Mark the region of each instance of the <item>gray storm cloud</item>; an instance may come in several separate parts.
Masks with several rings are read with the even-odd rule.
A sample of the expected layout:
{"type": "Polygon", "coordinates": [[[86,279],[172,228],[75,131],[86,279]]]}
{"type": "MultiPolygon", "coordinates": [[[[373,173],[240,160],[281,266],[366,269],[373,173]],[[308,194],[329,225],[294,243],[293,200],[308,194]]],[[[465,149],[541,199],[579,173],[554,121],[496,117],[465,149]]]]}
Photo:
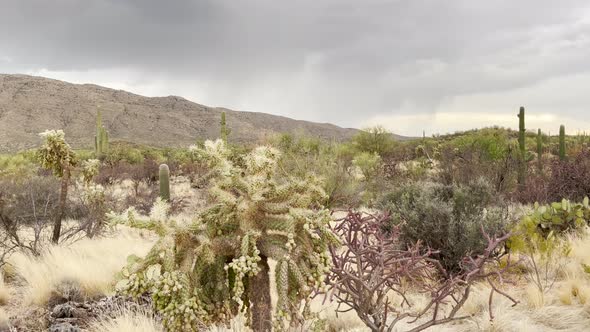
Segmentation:
{"type": "Polygon", "coordinates": [[[512,126],[516,108],[523,103],[533,115],[531,125],[549,129],[562,122],[577,130],[590,130],[590,121],[583,120],[590,98],[584,90],[590,82],[590,4],[583,0],[571,1],[528,0],[520,1],[353,0],[251,1],[212,0],[208,1],[104,0],[3,0],[0,4],[0,72],[37,74],[76,82],[92,82],[149,95],[180,95],[200,103],[243,110],[264,112],[352,127],[381,124],[400,134],[416,135],[424,129],[430,132],[445,132],[492,124],[512,126]]]}

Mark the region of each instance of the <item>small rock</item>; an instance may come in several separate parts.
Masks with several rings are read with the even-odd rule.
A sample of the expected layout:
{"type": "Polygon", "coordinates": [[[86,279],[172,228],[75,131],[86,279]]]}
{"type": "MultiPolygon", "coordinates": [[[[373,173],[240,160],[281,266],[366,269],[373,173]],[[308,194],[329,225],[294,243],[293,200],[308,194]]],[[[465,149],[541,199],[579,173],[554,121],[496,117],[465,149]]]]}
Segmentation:
{"type": "Polygon", "coordinates": [[[76,311],[75,307],[74,307],[68,303],[63,303],[65,304],[61,304],[57,305],[53,308],[51,316],[55,318],[71,318],[75,317],[76,311]]]}
{"type": "Polygon", "coordinates": [[[49,329],[50,332],[81,332],[80,328],[75,326],[70,323],[57,323],[59,324],[52,325],[49,329]]]}

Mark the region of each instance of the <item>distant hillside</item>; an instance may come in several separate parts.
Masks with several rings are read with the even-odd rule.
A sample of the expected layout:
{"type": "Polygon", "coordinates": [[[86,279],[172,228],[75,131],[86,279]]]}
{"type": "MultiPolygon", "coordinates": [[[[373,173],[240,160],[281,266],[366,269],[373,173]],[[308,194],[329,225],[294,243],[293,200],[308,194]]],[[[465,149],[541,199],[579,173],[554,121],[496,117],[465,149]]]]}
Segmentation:
{"type": "Polygon", "coordinates": [[[68,141],[76,148],[92,147],[95,127],[95,119],[97,107],[101,107],[104,123],[113,141],[123,141],[161,147],[172,147],[187,146],[199,139],[210,139],[219,137],[220,112],[226,111],[228,125],[231,130],[230,141],[237,142],[256,142],[275,133],[303,133],[322,138],[340,140],[348,139],[356,133],[357,129],[348,129],[329,124],[324,124],[295,120],[289,118],[262,113],[235,111],[201,105],[176,96],[150,98],[122,91],[89,84],[74,84],[46,78],[21,75],[0,75],[0,152],[9,152],[38,146],[40,142],[39,133],[48,129],[64,129],[68,141]]]}

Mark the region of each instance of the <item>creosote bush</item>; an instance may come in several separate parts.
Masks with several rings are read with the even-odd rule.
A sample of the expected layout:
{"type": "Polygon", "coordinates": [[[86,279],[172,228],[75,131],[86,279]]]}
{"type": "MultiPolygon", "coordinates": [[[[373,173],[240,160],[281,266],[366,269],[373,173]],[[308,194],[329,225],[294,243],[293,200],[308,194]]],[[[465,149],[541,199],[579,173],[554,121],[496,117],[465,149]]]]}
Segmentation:
{"type": "Polygon", "coordinates": [[[461,271],[462,258],[471,253],[476,254],[481,253],[487,244],[481,232],[482,227],[487,234],[499,234],[506,230],[509,219],[508,209],[494,192],[489,183],[481,179],[466,185],[447,185],[429,182],[419,182],[407,184],[384,196],[381,201],[381,207],[388,211],[391,215],[389,223],[385,223],[385,228],[400,225],[401,239],[407,246],[421,240],[424,245],[439,252],[434,255],[440,259],[442,265],[449,271],[461,271]]]}
{"type": "Polygon", "coordinates": [[[272,325],[268,258],[277,261],[275,272],[278,296],[274,326],[277,330],[300,324],[310,316],[309,297],[313,291],[324,286],[325,274],[330,268],[331,261],[327,250],[328,245],[339,243],[338,239],[328,228],[330,213],[319,204],[326,198],[320,182],[313,176],[305,178],[280,177],[277,168],[280,152],[270,147],[259,147],[235,160],[230,160],[229,151],[222,140],[205,142],[203,149],[194,147],[191,151],[205,161],[212,171],[210,193],[212,204],[190,224],[179,224],[171,220],[154,220],[138,221],[132,211],[111,220],[131,226],[156,230],[162,237],[144,259],[133,259],[124,273],[126,277],[118,285],[119,291],[135,296],[151,292],[157,312],[162,315],[165,327],[171,331],[185,331],[198,330],[202,323],[208,325],[228,322],[241,311],[245,314],[253,331],[269,331],[272,325]]]}

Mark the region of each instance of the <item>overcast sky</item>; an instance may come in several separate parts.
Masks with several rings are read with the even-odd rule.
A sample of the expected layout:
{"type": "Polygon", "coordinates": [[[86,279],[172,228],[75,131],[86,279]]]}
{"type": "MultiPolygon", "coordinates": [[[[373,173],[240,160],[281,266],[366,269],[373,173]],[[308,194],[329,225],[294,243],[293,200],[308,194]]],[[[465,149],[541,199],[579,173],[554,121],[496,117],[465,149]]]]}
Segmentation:
{"type": "Polygon", "coordinates": [[[255,1],[239,0],[0,0],[0,72],[33,74],[79,83],[93,83],[150,96],[178,95],[202,104],[269,113],[356,128],[379,124],[398,134],[442,133],[490,125],[517,126],[517,109],[521,104],[527,108],[527,126],[557,133],[560,122],[571,132],[590,129],[590,0],[389,0],[259,0],[255,1]]]}

